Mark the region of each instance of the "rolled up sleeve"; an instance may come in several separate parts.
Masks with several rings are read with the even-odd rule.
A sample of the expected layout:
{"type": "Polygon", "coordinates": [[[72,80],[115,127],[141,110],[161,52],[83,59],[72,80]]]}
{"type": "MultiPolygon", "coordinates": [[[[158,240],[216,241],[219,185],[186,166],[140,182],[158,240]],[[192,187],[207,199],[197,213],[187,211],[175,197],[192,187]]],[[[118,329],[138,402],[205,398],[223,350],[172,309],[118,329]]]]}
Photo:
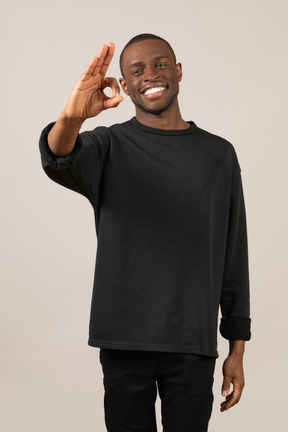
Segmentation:
{"type": "Polygon", "coordinates": [[[248,246],[246,216],[241,174],[240,169],[233,184],[231,190],[231,194],[229,220],[227,240],[225,264],[220,304],[222,316],[220,326],[220,333],[225,339],[232,340],[250,340],[251,336],[250,302],[249,281],[248,246]]]}

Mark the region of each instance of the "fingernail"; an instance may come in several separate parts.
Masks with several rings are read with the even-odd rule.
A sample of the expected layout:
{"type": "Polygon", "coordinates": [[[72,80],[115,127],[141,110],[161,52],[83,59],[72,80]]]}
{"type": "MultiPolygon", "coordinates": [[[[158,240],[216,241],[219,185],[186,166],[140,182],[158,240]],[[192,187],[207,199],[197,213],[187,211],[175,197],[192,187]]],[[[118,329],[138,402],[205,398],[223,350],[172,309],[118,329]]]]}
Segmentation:
{"type": "Polygon", "coordinates": [[[227,392],[225,391],[223,391],[222,395],[225,397],[227,394],[227,392]]]}

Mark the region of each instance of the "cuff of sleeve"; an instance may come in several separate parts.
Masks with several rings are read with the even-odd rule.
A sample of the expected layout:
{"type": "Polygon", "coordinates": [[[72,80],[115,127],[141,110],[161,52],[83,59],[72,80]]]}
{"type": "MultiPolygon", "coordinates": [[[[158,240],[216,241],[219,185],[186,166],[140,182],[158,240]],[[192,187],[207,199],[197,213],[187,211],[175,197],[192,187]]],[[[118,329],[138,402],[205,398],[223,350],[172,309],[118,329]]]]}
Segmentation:
{"type": "Polygon", "coordinates": [[[220,327],[220,332],[223,337],[228,340],[245,340],[247,341],[251,339],[251,319],[248,317],[231,317],[229,318],[221,318],[220,327]]]}
{"type": "Polygon", "coordinates": [[[56,122],[53,122],[49,124],[42,130],[39,141],[39,145],[42,161],[43,168],[49,166],[55,169],[64,168],[76,164],[78,158],[82,148],[83,144],[80,135],[77,137],[75,145],[71,153],[70,153],[65,156],[58,156],[53,153],[50,148],[48,144],[48,134],[56,122]]]}

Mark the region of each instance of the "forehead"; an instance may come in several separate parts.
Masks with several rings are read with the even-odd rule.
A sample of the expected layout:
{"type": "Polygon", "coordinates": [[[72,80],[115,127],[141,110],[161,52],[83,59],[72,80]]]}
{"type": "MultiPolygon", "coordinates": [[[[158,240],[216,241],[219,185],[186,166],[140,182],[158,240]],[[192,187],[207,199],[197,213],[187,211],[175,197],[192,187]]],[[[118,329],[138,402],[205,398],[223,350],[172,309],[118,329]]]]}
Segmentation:
{"type": "Polygon", "coordinates": [[[134,43],[126,48],[123,54],[123,68],[125,69],[134,63],[138,63],[143,62],[143,63],[151,61],[153,59],[161,56],[171,58],[172,60],[174,59],[173,54],[170,48],[164,41],[155,39],[146,40],[134,43]]]}

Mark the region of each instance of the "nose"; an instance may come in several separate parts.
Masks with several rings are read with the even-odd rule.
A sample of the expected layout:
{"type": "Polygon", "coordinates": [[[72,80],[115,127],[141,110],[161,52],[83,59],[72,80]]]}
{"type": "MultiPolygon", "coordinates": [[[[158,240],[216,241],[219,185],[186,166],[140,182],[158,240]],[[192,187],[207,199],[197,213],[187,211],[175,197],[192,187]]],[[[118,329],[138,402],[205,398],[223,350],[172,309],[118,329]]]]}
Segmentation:
{"type": "Polygon", "coordinates": [[[153,67],[147,67],[145,71],[144,80],[145,81],[153,81],[160,77],[159,76],[158,70],[157,70],[153,67]]]}

